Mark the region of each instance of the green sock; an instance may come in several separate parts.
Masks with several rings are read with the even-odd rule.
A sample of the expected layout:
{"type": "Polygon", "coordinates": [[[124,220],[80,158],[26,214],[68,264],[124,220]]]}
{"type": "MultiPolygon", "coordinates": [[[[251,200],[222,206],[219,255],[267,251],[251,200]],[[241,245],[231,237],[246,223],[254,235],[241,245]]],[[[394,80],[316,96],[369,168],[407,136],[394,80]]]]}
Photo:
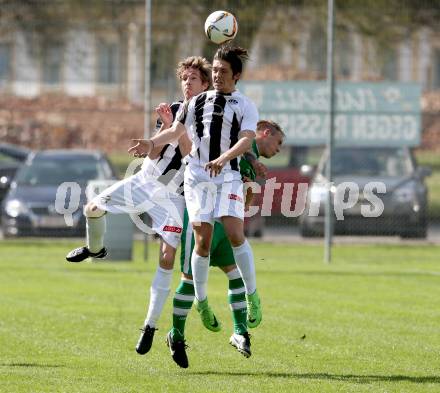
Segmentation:
{"type": "Polygon", "coordinates": [[[173,300],[173,326],[171,330],[171,333],[173,340],[183,340],[186,321],[187,316],[192,306],[195,297],[194,292],[194,288],[193,281],[186,279],[182,279],[179,286],[176,290],[173,300]]]}
{"type": "Polygon", "coordinates": [[[245,288],[244,283],[237,268],[235,270],[228,272],[227,275],[229,279],[229,283],[228,298],[232,315],[233,322],[234,326],[234,332],[238,334],[242,335],[247,332],[247,310],[245,294],[245,288]]]}

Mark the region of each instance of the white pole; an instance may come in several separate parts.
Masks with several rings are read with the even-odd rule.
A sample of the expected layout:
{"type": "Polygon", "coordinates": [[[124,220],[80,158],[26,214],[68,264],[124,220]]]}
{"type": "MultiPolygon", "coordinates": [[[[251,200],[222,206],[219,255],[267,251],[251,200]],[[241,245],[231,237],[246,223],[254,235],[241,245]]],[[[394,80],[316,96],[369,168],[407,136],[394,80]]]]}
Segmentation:
{"type": "Polygon", "coordinates": [[[333,146],[334,124],[334,119],[335,105],[333,60],[334,60],[333,46],[334,42],[334,0],[328,0],[328,12],[327,35],[327,78],[329,102],[328,110],[329,114],[329,128],[327,136],[328,163],[326,170],[326,178],[328,179],[329,185],[327,192],[325,215],[325,246],[324,259],[325,263],[331,263],[332,239],[333,232],[332,223],[333,218],[332,203],[332,195],[330,186],[332,181],[332,154],[333,146]]]}
{"type": "Polygon", "coordinates": [[[146,139],[151,136],[151,69],[151,0],[146,0],[145,5],[145,65],[144,88],[144,138],[146,139]]]}
{"type": "MultiPolygon", "coordinates": [[[[144,84],[144,139],[151,137],[151,107],[152,109],[151,100],[151,48],[152,44],[151,29],[151,0],[146,0],[145,3],[145,61],[144,84]]],[[[144,238],[144,261],[147,261],[148,257],[148,234],[145,233],[144,238]]]]}

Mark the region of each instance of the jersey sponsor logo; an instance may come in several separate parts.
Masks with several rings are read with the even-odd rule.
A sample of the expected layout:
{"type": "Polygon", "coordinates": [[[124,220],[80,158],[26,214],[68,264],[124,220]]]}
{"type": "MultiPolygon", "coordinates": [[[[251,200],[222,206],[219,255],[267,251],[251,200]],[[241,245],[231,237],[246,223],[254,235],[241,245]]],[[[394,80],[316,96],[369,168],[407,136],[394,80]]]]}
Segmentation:
{"type": "Polygon", "coordinates": [[[167,225],[163,227],[163,231],[176,233],[180,233],[182,232],[182,228],[180,227],[168,225],[167,225]]]}
{"type": "Polygon", "coordinates": [[[212,114],[214,116],[223,116],[224,114],[224,107],[221,105],[215,103],[213,104],[214,108],[212,114]]]}
{"type": "Polygon", "coordinates": [[[229,199],[234,200],[241,202],[243,202],[243,200],[239,195],[233,194],[229,194],[228,197],[229,199]]]}
{"type": "Polygon", "coordinates": [[[228,100],[228,103],[236,105],[239,103],[238,100],[237,100],[233,98],[232,98],[228,100]]]}

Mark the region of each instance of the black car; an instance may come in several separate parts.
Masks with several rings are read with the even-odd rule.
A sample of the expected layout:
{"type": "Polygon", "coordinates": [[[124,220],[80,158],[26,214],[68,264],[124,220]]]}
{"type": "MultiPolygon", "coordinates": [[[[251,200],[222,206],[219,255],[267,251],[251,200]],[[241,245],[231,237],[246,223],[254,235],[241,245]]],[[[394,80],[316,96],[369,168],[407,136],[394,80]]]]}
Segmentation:
{"type": "Polygon", "coordinates": [[[9,191],[2,205],[2,229],[4,237],[19,236],[38,236],[42,235],[61,236],[83,236],[85,229],[85,220],[81,211],[86,201],[86,186],[90,180],[116,180],[115,172],[112,166],[104,154],[98,151],[76,150],[47,150],[31,153],[26,162],[18,171],[12,183],[9,191]],[[68,210],[72,212],[70,227],[60,210],[68,210]],[[57,193],[62,205],[55,206],[57,193]],[[79,195],[73,196],[71,190],[76,190],[79,195]],[[68,187],[74,183],[74,188],[68,187]],[[64,183],[64,187],[58,187],[64,183]]]}
{"type": "Polygon", "coordinates": [[[6,195],[10,186],[11,182],[17,171],[26,159],[31,151],[31,150],[24,147],[12,144],[6,143],[1,143],[0,146],[0,204],[6,195]]]}

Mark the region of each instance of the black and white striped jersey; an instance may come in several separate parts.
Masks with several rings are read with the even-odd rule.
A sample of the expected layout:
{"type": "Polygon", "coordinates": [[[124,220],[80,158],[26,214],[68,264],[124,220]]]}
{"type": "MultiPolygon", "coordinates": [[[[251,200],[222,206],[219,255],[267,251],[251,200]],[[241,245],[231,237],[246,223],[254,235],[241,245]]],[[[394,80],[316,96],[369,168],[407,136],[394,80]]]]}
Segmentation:
{"type": "MultiPolygon", "coordinates": [[[[183,189],[184,169],[184,165],[182,161],[182,155],[177,142],[176,143],[165,145],[161,151],[159,156],[155,159],[146,158],[142,166],[142,170],[149,176],[156,178],[164,184],[169,186],[176,192],[179,188],[179,192],[183,189]]],[[[183,109],[183,102],[179,101],[171,104],[170,106],[173,116],[175,120],[179,110],[183,109]]],[[[156,130],[158,131],[163,124],[159,118],[156,123],[156,130]]]]}
{"type": "MultiPolygon", "coordinates": [[[[237,143],[239,131],[249,130],[255,132],[258,119],[258,112],[256,106],[252,101],[237,90],[232,93],[226,94],[212,90],[200,94],[189,101],[178,114],[176,120],[184,124],[193,142],[193,147],[188,159],[188,163],[195,165],[202,166],[215,159],[228,150],[237,143]]],[[[224,168],[239,171],[239,158],[237,157],[229,162],[224,168]]]]}

